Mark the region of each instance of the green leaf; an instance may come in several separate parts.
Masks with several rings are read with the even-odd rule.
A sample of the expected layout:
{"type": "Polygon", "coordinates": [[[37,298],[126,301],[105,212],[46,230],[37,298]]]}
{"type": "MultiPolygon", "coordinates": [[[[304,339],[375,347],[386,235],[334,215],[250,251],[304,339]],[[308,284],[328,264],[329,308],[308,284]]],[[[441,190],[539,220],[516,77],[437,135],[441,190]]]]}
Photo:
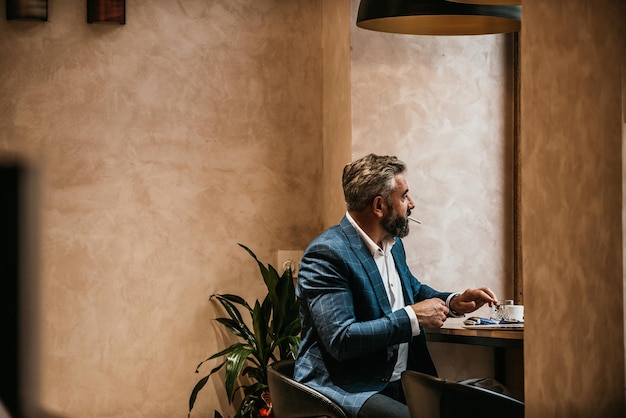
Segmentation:
{"type": "Polygon", "coordinates": [[[292,335],[286,335],[288,336],[281,337],[278,341],[281,348],[281,359],[291,358],[296,359],[301,340],[300,336],[292,335]]]}
{"type": "MultiPolygon", "coordinates": [[[[192,392],[189,401],[189,414],[193,408],[199,392],[206,384],[210,376],[221,369],[221,368],[226,362],[222,362],[221,364],[211,370],[210,373],[198,381],[192,390],[192,392]]],[[[198,371],[196,368],[196,372],[198,371]]]]}
{"type": "Polygon", "coordinates": [[[239,408],[236,413],[234,418],[255,418],[259,416],[258,412],[256,409],[259,401],[255,397],[251,396],[249,397],[245,397],[242,401],[239,408]]]}
{"type": "Polygon", "coordinates": [[[269,269],[265,267],[265,266],[249,248],[242,244],[238,244],[248,252],[253,258],[256,261],[269,293],[272,300],[276,300],[275,291],[276,283],[278,274],[272,265],[268,265],[269,269]]]}
{"type": "Polygon", "coordinates": [[[240,327],[239,323],[231,318],[225,318],[221,317],[219,318],[215,318],[215,320],[223,325],[232,333],[238,336],[243,337],[243,332],[241,328],[240,327]]]}
{"type": "Polygon", "coordinates": [[[286,325],[281,335],[285,335],[292,336],[299,335],[301,331],[301,322],[299,317],[295,317],[297,318],[292,319],[290,323],[286,325]]]}
{"type": "MultiPolygon", "coordinates": [[[[231,301],[230,295],[213,295],[212,298],[215,297],[225,309],[233,322],[228,323],[224,323],[219,318],[218,321],[223,323],[231,332],[252,344],[254,341],[254,336],[244,321],[240,312],[231,301]]],[[[248,304],[246,303],[246,309],[250,309],[248,304]]],[[[250,310],[250,315],[252,315],[252,311],[250,310]]]]}
{"type": "Polygon", "coordinates": [[[209,374],[201,379],[197,383],[192,390],[192,392],[189,401],[189,411],[191,411],[192,410],[196,400],[199,392],[206,384],[210,376],[209,374]]]}
{"type": "Polygon", "coordinates": [[[274,313],[273,332],[276,334],[281,335],[285,334],[286,328],[295,316],[299,318],[298,305],[295,296],[295,290],[293,282],[293,276],[290,268],[287,268],[277,282],[277,299],[274,303],[274,313]]]}
{"type": "MultiPolygon", "coordinates": [[[[278,295],[276,291],[280,276],[274,267],[268,264],[268,268],[263,267],[261,271],[266,273],[263,275],[266,286],[268,290],[269,295],[272,302],[275,306],[278,302],[279,304],[278,295]]],[[[258,262],[261,266],[263,265],[259,262],[258,262]]]]}
{"type": "MultiPolygon", "coordinates": [[[[232,353],[237,352],[243,350],[248,350],[252,351],[252,347],[250,347],[250,345],[243,343],[235,343],[219,352],[212,355],[209,359],[214,359],[225,355],[229,355],[229,357],[232,353]]],[[[224,361],[227,362],[227,360],[224,361]]]]}
{"type": "Polygon", "coordinates": [[[242,372],[242,375],[248,376],[249,378],[258,382],[265,382],[267,381],[266,376],[266,366],[265,368],[257,366],[253,367],[245,367],[242,372]]]}
{"type": "Polygon", "coordinates": [[[269,386],[266,384],[258,382],[255,383],[250,385],[244,389],[244,394],[247,396],[252,396],[259,400],[261,400],[261,394],[264,392],[269,390],[269,386]]]}
{"type": "Polygon", "coordinates": [[[244,307],[249,311],[251,311],[252,310],[249,304],[241,297],[236,295],[230,294],[215,294],[217,295],[213,295],[213,296],[228,300],[229,301],[235,304],[238,304],[244,307]]]}
{"type": "Polygon", "coordinates": [[[253,351],[251,348],[243,346],[230,352],[226,361],[226,369],[225,382],[226,392],[231,403],[234,397],[235,392],[234,387],[237,380],[240,376],[245,362],[247,358],[253,351]]]}
{"type": "MultiPolygon", "coordinates": [[[[199,363],[197,367],[196,368],[195,373],[199,373],[199,368],[206,362],[214,358],[215,355],[212,356],[206,359],[199,363]]],[[[218,369],[222,367],[221,366],[226,362],[223,362],[222,364],[218,366],[218,369]]],[[[210,372],[213,373],[213,372],[214,371],[210,372]]]]}
{"type": "MultiPolygon", "coordinates": [[[[229,295],[214,294],[216,295],[212,295],[210,299],[216,298],[225,309],[229,315],[232,319],[239,322],[244,323],[243,318],[239,310],[231,300],[231,298],[225,297],[229,295]]],[[[247,304],[243,305],[248,311],[250,314],[251,310],[247,304]]]]}
{"type": "Polygon", "coordinates": [[[266,352],[268,347],[267,335],[269,318],[269,313],[265,311],[257,301],[254,308],[253,315],[253,325],[256,342],[256,353],[254,353],[262,364],[268,363],[266,358],[267,354],[266,352]]]}

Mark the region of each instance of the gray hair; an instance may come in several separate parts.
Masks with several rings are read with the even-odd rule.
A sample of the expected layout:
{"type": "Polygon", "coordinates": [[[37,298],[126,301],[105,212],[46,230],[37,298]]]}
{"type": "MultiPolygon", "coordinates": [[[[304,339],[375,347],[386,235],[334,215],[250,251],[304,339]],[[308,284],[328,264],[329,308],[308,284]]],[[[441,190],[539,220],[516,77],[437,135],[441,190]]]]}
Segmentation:
{"type": "Polygon", "coordinates": [[[374,154],[370,154],[346,165],[343,170],[342,183],[346,203],[348,211],[361,211],[369,205],[376,196],[382,196],[385,202],[389,202],[390,197],[396,186],[395,176],[406,171],[406,164],[394,156],[379,156],[374,154]]]}

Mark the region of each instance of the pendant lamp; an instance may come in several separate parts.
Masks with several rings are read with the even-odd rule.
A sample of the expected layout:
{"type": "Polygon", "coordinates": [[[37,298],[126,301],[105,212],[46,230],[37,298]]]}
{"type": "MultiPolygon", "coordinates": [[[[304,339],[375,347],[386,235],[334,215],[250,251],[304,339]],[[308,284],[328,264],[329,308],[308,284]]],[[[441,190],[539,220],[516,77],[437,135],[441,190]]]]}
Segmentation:
{"type": "Polygon", "coordinates": [[[521,5],[523,0],[446,0],[452,2],[472,4],[491,5],[521,5]]]}
{"type": "Polygon", "coordinates": [[[401,34],[432,35],[473,35],[515,32],[520,30],[521,22],[521,6],[493,6],[458,3],[442,0],[361,0],[357,17],[357,26],[364,29],[401,34]]]}

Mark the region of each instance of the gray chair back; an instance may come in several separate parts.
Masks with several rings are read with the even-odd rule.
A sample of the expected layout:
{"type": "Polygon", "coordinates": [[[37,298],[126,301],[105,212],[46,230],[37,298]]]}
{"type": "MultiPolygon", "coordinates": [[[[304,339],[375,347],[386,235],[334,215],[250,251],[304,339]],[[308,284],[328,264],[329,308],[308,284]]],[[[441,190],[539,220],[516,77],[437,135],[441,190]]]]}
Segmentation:
{"type": "Polygon", "coordinates": [[[412,418],[440,418],[440,413],[441,397],[443,390],[445,380],[423,373],[411,371],[404,371],[401,379],[406,401],[412,418]]]}
{"type": "Polygon", "coordinates": [[[437,378],[432,376],[412,371],[405,371],[402,376],[402,382],[408,407],[412,418],[455,418],[459,417],[468,418],[524,418],[524,403],[512,397],[483,388],[437,378]]]}
{"type": "Polygon", "coordinates": [[[282,360],[268,366],[268,382],[273,412],[275,418],[319,418],[323,417],[334,418],[347,418],[345,412],[333,401],[324,395],[313,389],[305,385],[294,380],[293,376],[295,360],[282,360]]]}

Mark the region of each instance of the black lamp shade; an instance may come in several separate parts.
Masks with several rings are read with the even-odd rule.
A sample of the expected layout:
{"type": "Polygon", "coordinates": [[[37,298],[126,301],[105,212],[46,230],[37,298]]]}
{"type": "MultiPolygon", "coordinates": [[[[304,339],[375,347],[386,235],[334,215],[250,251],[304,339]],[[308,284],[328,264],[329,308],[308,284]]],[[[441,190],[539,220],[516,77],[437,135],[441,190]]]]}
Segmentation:
{"type": "Polygon", "coordinates": [[[504,33],[519,31],[521,26],[521,6],[497,6],[477,5],[451,2],[444,0],[361,0],[357,18],[357,27],[377,31],[404,34],[439,35],[470,35],[504,33]]]}
{"type": "Polygon", "coordinates": [[[488,5],[521,5],[523,0],[446,0],[449,1],[461,3],[475,4],[488,5]]]}

